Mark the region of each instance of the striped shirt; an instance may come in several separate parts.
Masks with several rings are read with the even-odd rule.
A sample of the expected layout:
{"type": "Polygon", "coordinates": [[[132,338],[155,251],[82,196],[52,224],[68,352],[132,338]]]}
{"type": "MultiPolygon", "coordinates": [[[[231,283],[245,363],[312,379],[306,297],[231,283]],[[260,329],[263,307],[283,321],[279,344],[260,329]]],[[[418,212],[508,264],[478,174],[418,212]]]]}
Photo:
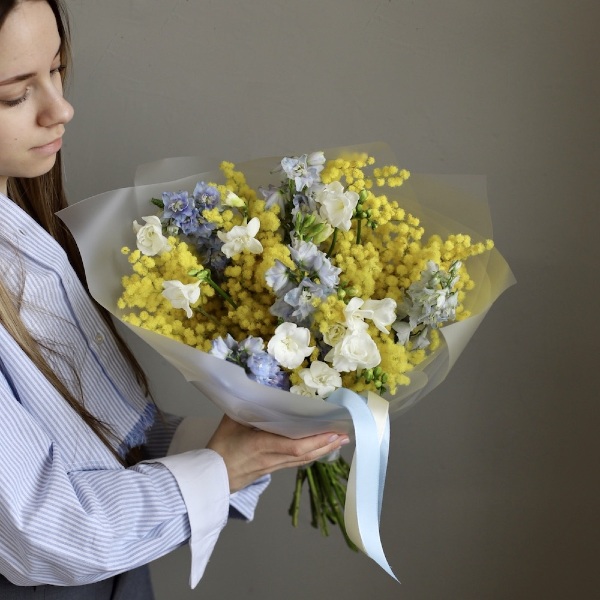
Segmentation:
{"type": "Polygon", "coordinates": [[[176,419],[155,419],[154,406],[145,399],[109,330],[72,269],[62,248],[31,217],[0,193],[0,266],[4,284],[22,297],[21,318],[43,349],[47,361],[76,396],[83,398],[88,411],[107,424],[123,444],[117,450],[124,454],[128,447],[147,442],[150,459],[128,469],[122,466],[44,377],[0,324],[0,573],[16,585],[80,585],[106,578],[147,563],[189,541],[192,554],[191,586],[199,581],[221,530],[226,523],[230,505],[245,518],[251,519],[258,497],[268,482],[266,478],[231,496],[224,462],[218,454],[200,447],[204,441],[176,419]],[[174,443],[179,453],[163,457],[176,428],[174,443]]]}

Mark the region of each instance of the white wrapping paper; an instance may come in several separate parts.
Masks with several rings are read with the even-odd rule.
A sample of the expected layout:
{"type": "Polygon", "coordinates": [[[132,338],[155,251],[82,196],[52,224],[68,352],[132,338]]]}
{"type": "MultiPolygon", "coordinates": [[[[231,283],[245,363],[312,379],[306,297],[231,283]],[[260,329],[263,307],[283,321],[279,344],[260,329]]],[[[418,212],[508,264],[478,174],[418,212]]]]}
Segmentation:
{"type": "MultiPolygon", "coordinates": [[[[58,213],[74,235],[83,259],[91,295],[118,319],[121,313],[116,304],[121,292],[121,276],[128,273],[129,265],[119,249],[134,244],[131,223],[155,211],[149,199],[161,196],[163,191],[192,190],[198,181],[222,181],[219,170],[201,174],[201,159],[186,157],[158,161],[138,168],[135,186],[107,192],[80,202],[58,213]]],[[[319,399],[303,397],[258,384],[248,379],[241,368],[145,329],[127,325],[180,371],[186,379],[231,417],[243,423],[290,437],[299,437],[327,431],[352,432],[352,425],[346,411],[332,406],[319,399]]],[[[506,262],[495,248],[485,254],[467,259],[467,267],[477,287],[468,293],[465,305],[472,315],[468,319],[441,328],[445,344],[409,374],[411,381],[409,386],[399,387],[395,396],[387,396],[391,418],[396,417],[414,404],[442,382],[493,303],[515,280],[506,262]]],[[[427,236],[435,234],[464,233],[479,241],[493,236],[486,194],[485,178],[480,176],[412,174],[402,187],[392,191],[403,208],[419,218],[427,236]]],[[[282,157],[273,157],[251,161],[237,165],[253,188],[279,182],[279,175],[269,175],[282,157]]],[[[376,157],[378,165],[398,164],[385,144],[369,144],[343,150],[365,151],[376,157]]],[[[178,407],[169,407],[169,398],[163,398],[160,407],[167,411],[178,412],[178,407]]],[[[326,156],[335,158],[343,149],[326,150],[326,156]]]]}

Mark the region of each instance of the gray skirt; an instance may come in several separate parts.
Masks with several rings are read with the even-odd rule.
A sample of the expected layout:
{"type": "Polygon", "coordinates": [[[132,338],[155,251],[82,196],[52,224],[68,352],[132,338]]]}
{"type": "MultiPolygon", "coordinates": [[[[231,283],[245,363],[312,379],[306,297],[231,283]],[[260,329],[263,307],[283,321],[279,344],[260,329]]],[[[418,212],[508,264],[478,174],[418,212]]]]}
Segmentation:
{"type": "Polygon", "coordinates": [[[0,575],[0,600],[154,600],[148,567],[144,566],[112,578],[95,583],[82,586],[67,587],[46,585],[32,586],[16,586],[0,575]]]}

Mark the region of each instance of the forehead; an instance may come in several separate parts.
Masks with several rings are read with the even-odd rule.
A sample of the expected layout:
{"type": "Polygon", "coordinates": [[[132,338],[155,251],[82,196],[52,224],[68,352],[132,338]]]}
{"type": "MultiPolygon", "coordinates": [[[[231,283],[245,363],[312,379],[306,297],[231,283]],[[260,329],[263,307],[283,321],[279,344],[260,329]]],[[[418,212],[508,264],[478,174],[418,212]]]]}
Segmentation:
{"type": "Polygon", "coordinates": [[[15,69],[28,71],[30,69],[36,70],[39,65],[40,61],[52,60],[60,46],[61,41],[54,14],[49,4],[42,0],[27,0],[20,3],[9,13],[0,29],[0,76],[13,74],[6,72],[15,69]]]}

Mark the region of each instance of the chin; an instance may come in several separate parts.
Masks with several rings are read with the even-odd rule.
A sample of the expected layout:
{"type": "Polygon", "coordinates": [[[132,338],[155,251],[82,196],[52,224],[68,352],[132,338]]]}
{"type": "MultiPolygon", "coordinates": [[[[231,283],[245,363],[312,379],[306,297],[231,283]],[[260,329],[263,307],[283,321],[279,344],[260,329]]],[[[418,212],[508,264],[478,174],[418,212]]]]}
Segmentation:
{"type": "Polygon", "coordinates": [[[34,178],[39,177],[46,174],[53,168],[56,163],[56,155],[49,157],[43,161],[39,161],[37,165],[32,165],[27,171],[27,172],[18,176],[28,178],[34,178]]]}

